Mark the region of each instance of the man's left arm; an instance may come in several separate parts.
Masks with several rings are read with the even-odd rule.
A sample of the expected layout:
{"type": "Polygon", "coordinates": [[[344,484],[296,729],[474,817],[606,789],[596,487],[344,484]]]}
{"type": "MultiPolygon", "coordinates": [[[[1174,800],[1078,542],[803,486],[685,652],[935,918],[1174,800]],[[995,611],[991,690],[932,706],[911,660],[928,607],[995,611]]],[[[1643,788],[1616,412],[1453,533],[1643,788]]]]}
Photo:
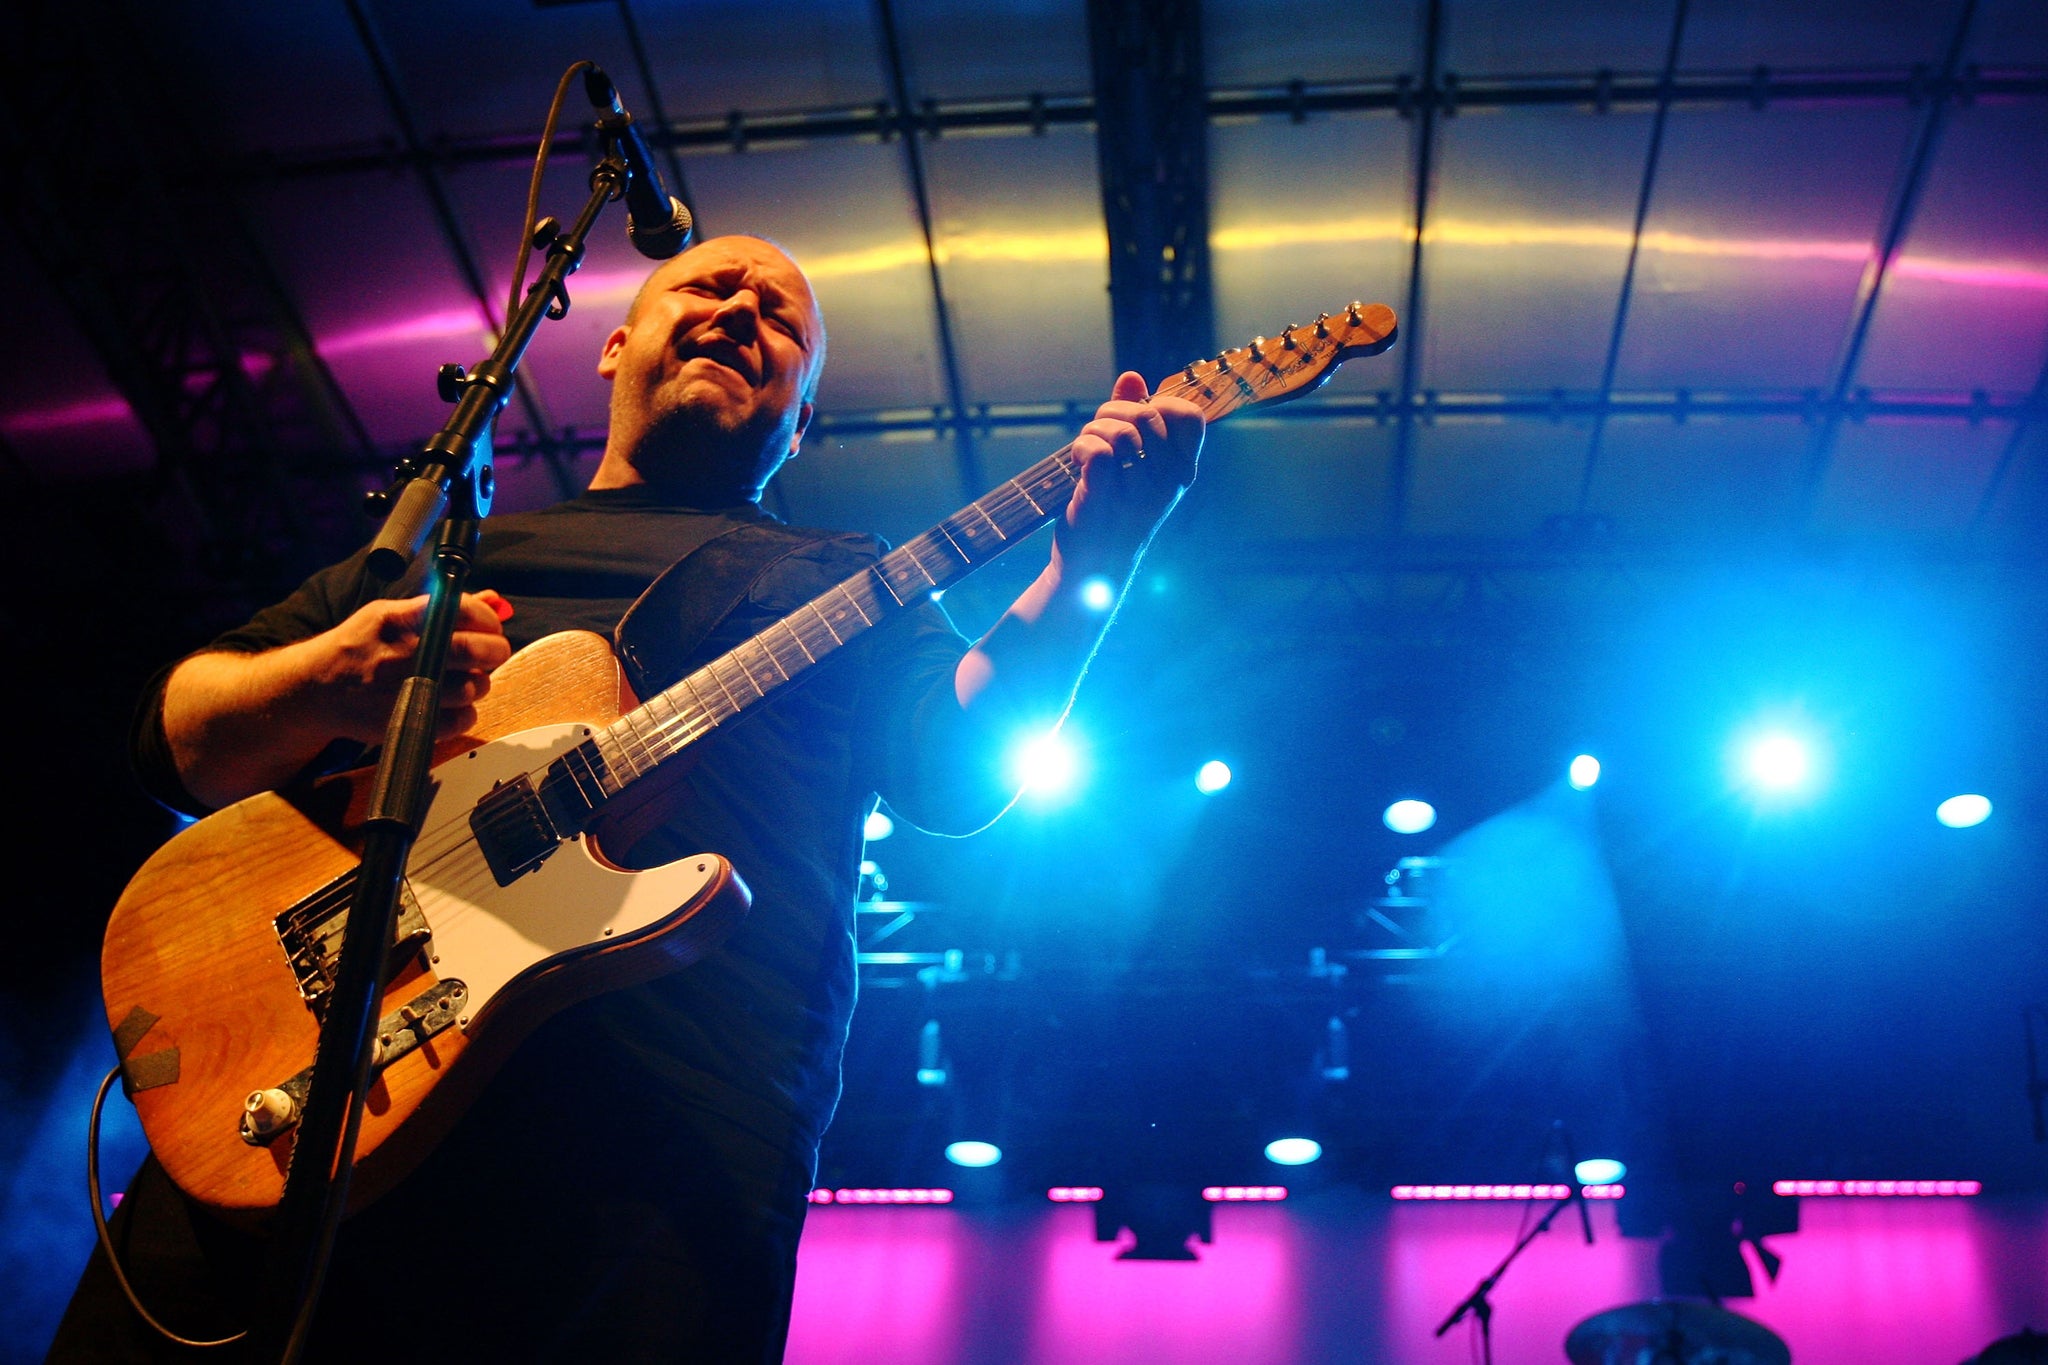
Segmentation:
{"type": "Polygon", "coordinates": [[[956,699],[974,730],[988,737],[1019,724],[1050,724],[1063,716],[1112,615],[1085,606],[1082,585],[1097,576],[1109,580],[1119,601],[1153,535],[1194,478],[1205,427],[1201,411],[1184,399],[1151,396],[1142,377],[1129,371],[1117,379],[1111,398],[1082,430],[1069,450],[1082,464],[1078,487],[1057,523],[1049,565],[959,663],[954,678],[956,699]]]}

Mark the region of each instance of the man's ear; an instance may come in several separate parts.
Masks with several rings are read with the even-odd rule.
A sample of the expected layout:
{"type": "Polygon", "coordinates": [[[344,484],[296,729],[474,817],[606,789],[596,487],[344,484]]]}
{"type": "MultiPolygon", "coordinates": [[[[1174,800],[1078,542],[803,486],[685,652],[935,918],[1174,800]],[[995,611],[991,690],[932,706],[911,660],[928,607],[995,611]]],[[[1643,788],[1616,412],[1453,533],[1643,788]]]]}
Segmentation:
{"type": "Polygon", "coordinates": [[[787,458],[794,458],[798,455],[802,439],[814,415],[814,404],[806,400],[800,407],[797,421],[790,442],[787,458]]]}
{"type": "Polygon", "coordinates": [[[597,368],[598,375],[609,382],[614,377],[618,368],[620,355],[631,331],[627,325],[620,325],[608,336],[601,350],[597,368]]]}

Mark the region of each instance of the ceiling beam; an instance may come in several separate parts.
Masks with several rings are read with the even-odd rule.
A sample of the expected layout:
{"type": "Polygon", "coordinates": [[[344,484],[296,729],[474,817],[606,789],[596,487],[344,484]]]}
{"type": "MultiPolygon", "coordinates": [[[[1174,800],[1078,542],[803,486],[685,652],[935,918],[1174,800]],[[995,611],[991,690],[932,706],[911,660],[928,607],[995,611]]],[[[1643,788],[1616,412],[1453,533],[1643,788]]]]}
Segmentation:
{"type": "MultiPolygon", "coordinates": [[[[1233,428],[1341,423],[1391,426],[1406,416],[1419,425],[1515,421],[1578,425],[1599,417],[1665,421],[1675,423],[1780,417],[1814,425],[1830,416],[1842,421],[1882,420],[1977,425],[1989,422],[2024,424],[2048,421],[2048,381],[2027,396],[1976,393],[1964,398],[1945,392],[1859,390],[1841,399],[1826,398],[1817,391],[1624,392],[1601,395],[1590,391],[1523,393],[1425,391],[1404,403],[1392,392],[1316,396],[1235,416],[1233,428]]],[[[950,408],[926,406],[820,412],[813,425],[814,434],[836,437],[949,437],[958,425],[950,408]]],[[[1093,401],[1067,400],[1032,403],[978,404],[969,409],[968,422],[980,436],[1038,431],[1056,439],[1089,419],[1093,401]]],[[[566,429],[555,436],[556,448],[579,454],[603,449],[603,434],[566,429]]],[[[509,458],[538,455],[538,449],[521,437],[499,442],[498,453],[509,458]]]]}
{"type": "Polygon", "coordinates": [[[1626,261],[1599,384],[1600,406],[1596,412],[1581,478],[1577,509],[1582,516],[1589,510],[1592,488],[1607,425],[1608,408],[1605,400],[1611,396],[1630,310],[1642,239],[1654,192],[1678,61],[1690,0],[1677,0],[1665,62],[1659,83],[1661,92],[1653,117],[1626,261]]]}
{"type": "Polygon", "coordinates": [[[965,419],[968,409],[965,380],[954,335],[939,261],[931,202],[922,146],[918,138],[902,44],[890,0],[875,0],[875,16],[885,69],[898,118],[893,134],[900,139],[925,255],[937,345],[946,395],[954,418],[950,428],[963,497],[973,500],[986,492],[972,427],[965,419]]]}
{"type": "MultiPolygon", "coordinates": [[[[1093,126],[1099,116],[1092,96],[1073,93],[996,99],[923,99],[906,121],[899,101],[794,111],[740,111],[647,124],[649,142],[681,152],[711,154],[838,140],[884,141],[896,137],[907,120],[929,136],[956,134],[1031,136],[1056,127],[1093,126]]],[[[1945,100],[1966,106],[1976,102],[2048,99],[2048,71],[2023,69],[1982,72],[1967,64],[1949,80],[1920,70],[1818,75],[1770,71],[1676,74],[1667,88],[1671,107],[1896,105],[1945,100]]],[[[499,134],[437,138],[429,148],[379,143],[304,152],[247,155],[216,171],[226,178],[257,183],[433,165],[530,164],[535,148],[531,130],[499,134]]],[[[1314,115],[1411,112],[1419,95],[1413,79],[1404,77],[1341,83],[1294,82],[1279,86],[1210,90],[1205,98],[1210,121],[1283,118],[1299,123],[1314,115]]],[[[1459,109],[1578,108],[1596,112],[1657,108],[1668,93],[1659,76],[1595,72],[1562,77],[1521,77],[1457,81],[1459,109]]],[[[556,149],[582,148],[586,132],[571,128],[556,133],[556,149]]]]}
{"type": "MultiPolygon", "coordinates": [[[[1976,0],[1962,0],[1934,86],[1945,93],[1929,95],[1903,162],[1877,238],[1875,255],[1867,262],[1859,283],[1850,324],[1838,357],[1830,396],[1838,400],[1848,393],[1855,382],[1869,331],[1889,272],[1908,234],[1952,102],[1946,93],[1960,65],[1975,15],[1976,0]]],[[[1817,428],[1809,448],[1796,518],[1803,526],[1818,505],[1840,428],[1840,418],[1831,415],[1817,428]]]]}
{"type": "MultiPolygon", "coordinates": [[[[393,60],[362,0],[343,0],[391,116],[398,128],[407,163],[417,174],[437,224],[461,276],[492,336],[500,335],[504,324],[438,165],[427,155],[410,103],[401,86],[393,60]]],[[[540,445],[559,492],[565,497],[579,491],[567,463],[549,445],[556,428],[528,371],[522,367],[514,373],[515,391],[534,438],[540,445]]]]}
{"type": "Polygon", "coordinates": [[[1410,257],[1404,309],[1400,316],[1399,382],[1386,523],[1388,536],[1398,538],[1404,527],[1411,474],[1415,422],[1414,405],[1424,356],[1423,263],[1431,184],[1435,163],[1435,138],[1439,107],[1445,107],[1445,91],[1438,85],[1444,0],[1427,0],[1423,26],[1419,84],[1412,110],[1403,115],[1415,119],[1412,166],[1413,185],[1410,257]]]}
{"type": "Polygon", "coordinates": [[[1209,244],[1207,122],[1200,0],[1089,0],[1087,7],[1101,193],[1108,246],[1114,363],[1119,371],[1136,371],[1150,382],[1171,374],[1193,356],[1207,356],[1214,348],[1214,306],[1209,244]]]}

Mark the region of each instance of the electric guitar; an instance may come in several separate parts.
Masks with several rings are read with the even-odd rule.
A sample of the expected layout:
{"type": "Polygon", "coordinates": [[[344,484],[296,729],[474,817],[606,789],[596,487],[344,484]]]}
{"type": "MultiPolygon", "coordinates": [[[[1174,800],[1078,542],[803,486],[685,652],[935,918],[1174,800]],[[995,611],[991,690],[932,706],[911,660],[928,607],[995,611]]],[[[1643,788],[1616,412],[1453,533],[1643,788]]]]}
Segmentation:
{"type": "MultiPolygon", "coordinates": [[[[469,732],[436,750],[430,804],[406,867],[349,1202],[354,1210],[389,1188],[425,1155],[511,1050],[542,1019],[570,1003],[667,973],[712,951],[746,912],[749,896],[730,862],[713,852],[630,873],[604,857],[605,832],[658,805],[674,759],[715,728],[758,704],[862,633],[959,579],[1063,513],[1079,480],[1080,462],[1064,447],[762,632],[641,703],[602,636],[571,631],[534,642],[501,666],[469,732]]],[[[116,904],[103,947],[103,993],[125,1080],[150,1144],[170,1178],[194,1200],[225,1216],[258,1221],[279,1202],[352,891],[370,772],[360,770],[235,803],[174,837],[143,865],[116,904]]],[[[1312,391],[1348,358],[1385,351],[1397,332],[1391,309],[1358,305],[1188,367],[1158,389],[1195,402],[1210,420],[1312,391]]]]}

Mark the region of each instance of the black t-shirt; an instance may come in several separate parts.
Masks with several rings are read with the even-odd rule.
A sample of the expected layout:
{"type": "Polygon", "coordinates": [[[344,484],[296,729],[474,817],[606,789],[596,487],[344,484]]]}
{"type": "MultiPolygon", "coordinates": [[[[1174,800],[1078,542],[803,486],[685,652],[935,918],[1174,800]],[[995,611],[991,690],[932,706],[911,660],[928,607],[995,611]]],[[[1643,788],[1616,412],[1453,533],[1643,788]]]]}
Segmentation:
{"type": "MultiPolygon", "coordinates": [[[[700,963],[647,984],[614,992],[555,1016],[509,1062],[492,1089],[546,1106],[560,1094],[563,1069],[573,1067],[580,1092],[624,1095],[660,1131],[662,1113],[716,1112],[786,1153],[808,1160],[838,1098],[840,1057],[854,998],[853,920],[862,821],[878,792],[917,824],[943,829],[972,828],[994,812],[968,808],[945,774],[958,716],[951,679],[966,644],[934,604],[921,604],[883,623],[703,741],[672,815],[621,860],[641,867],[706,850],[730,857],[755,895],[753,908],[726,943],[700,963]]],[[[779,525],[753,507],[707,512],[670,505],[645,487],[590,492],[554,507],[487,521],[469,588],[495,588],[516,607],[505,629],[515,648],[566,628],[611,633],[624,612],[681,551],[734,526],[779,525]]],[[[764,570],[697,653],[706,659],[746,639],[875,560],[882,546],[871,537],[820,535],[764,570]]],[[[293,595],[213,643],[216,649],[255,652],[306,638],[341,622],[367,598],[362,554],[309,578],[293,595]]],[[[192,810],[162,738],[160,689],[138,725],[137,762],[147,786],[170,804],[192,810]]],[[[383,595],[414,593],[418,574],[383,595]]]]}

